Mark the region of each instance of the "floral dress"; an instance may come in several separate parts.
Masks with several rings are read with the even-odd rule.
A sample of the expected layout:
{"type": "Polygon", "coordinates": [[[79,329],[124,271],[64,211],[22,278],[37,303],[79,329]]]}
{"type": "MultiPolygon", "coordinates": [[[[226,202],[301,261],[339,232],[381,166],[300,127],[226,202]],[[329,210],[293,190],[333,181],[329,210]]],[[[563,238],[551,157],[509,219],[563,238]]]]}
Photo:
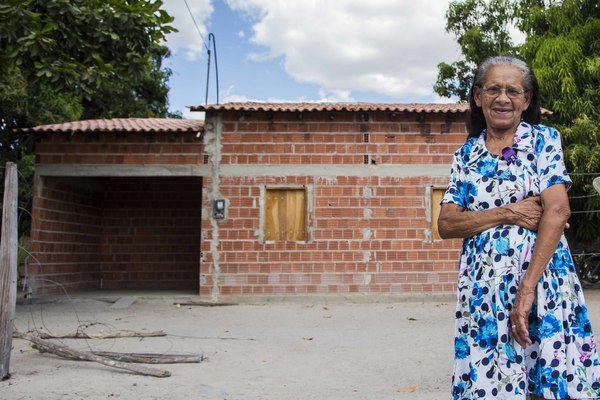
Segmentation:
{"type": "MultiPolygon", "coordinates": [[[[600,399],[600,364],[581,288],[564,234],[537,286],[534,303],[529,319],[530,337],[533,344],[523,349],[513,338],[508,317],[521,279],[524,275],[530,261],[537,233],[515,225],[502,224],[464,240],[460,257],[457,296],[455,339],[455,361],[453,375],[453,399],[530,399],[530,392],[546,399],[600,399]]],[[[563,184],[569,187],[571,183],[564,165],[559,133],[551,127],[521,123],[516,131],[513,149],[516,153],[516,159],[509,163],[488,151],[485,146],[485,131],[477,138],[471,138],[455,153],[450,182],[442,203],[453,203],[469,211],[483,210],[509,204],[540,193],[551,185],[563,184]]]]}

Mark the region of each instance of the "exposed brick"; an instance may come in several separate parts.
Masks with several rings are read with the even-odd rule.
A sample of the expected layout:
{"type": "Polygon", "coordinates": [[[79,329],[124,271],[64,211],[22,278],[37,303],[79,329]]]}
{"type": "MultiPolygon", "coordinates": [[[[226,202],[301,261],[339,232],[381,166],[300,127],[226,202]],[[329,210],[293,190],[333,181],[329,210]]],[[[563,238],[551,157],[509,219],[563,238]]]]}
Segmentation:
{"type": "MultiPolygon", "coordinates": [[[[105,186],[102,196],[89,194],[75,187],[36,186],[42,194],[34,199],[31,248],[42,265],[32,268],[39,277],[50,276],[72,289],[97,288],[101,276],[105,288],[198,288],[201,296],[213,296],[213,272],[219,267],[218,291],[222,295],[299,295],[345,293],[379,293],[453,290],[460,240],[425,242],[426,186],[445,187],[446,177],[417,176],[410,178],[390,177],[328,176],[324,169],[323,176],[295,176],[219,177],[218,195],[228,200],[227,219],[215,223],[211,218],[212,178],[153,180],[147,178],[123,179],[100,179],[105,186]],[[272,185],[310,186],[312,190],[311,214],[307,216],[310,238],[301,242],[260,242],[261,187],[272,185]]],[[[256,112],[222,111],[220,163],[243,165],[354,165],[364,168],[364,161],[381,165],[450,165],[453,152],[464,142],[466,135],[461,114],[393,112],[256,112]]],[[[124,135],[48,135],[38,139],[36,150],[37,162],[47,164],[194,164],[215,163],[211,148],[193,134],[151,134],[128,133],[124,135]]],[[[39,283],[40,290],[53,290],[52,286],[39,283]]]]}
{"type": "MultiPolygon", "coordinates": [[[[103,193],[88,192],[77,180],[45,178],[41,197],[35,197],[36,217],[31,231],[32,254],[37,266],[31,273],[30,282],[36,293],[62,292],[61,286],[67,285],[69,290],[100,289],[196,289],[198,280],[198,255],[200,207],[196,200],[200,195],[201,183],[199,178],[114,178],[102,180],[103,193]]],[[[40,181],[36,180],[34,191],[39,190],[40,181]]]]}
{"type": "MultiPolygon", "coordinates": [[[[430,291],[436,289],[448,290],[453,283],[457,244],[446,246],[446,242],[429,243],[423,251],[423,231],[426,227],[424,203],[425,185],[444,185],[446,179],[424,177],[402,178],[343,176],[325,182],[311,177],[292,176],[287,177],[255,177],[251,183],[246,179],[228,177],[221,180],[220,192],[228,194],[230,202],[229,215],[235,215],[237,221],[221,222],[219,235],[221,272],[244,278],[244,283],[237,287],[229,278],[218,281],[220,293],[287,294],[372,292],[381,293],[392,291],[430,291]],[[295,243],[277,242],[264,244],[257,242],[260,191],[255,189],[259,186],[273,184],[314,185],[314,209],[310,218],[314,219],[313,243],[295,243]],[[371,237],[365,241],[363,229],[371,230],[371,237]],[[367,270],[372,274],[369,284],[364,284],[367,270]],[[255,190],[244,190],[250,183],[255,190]],[[243,270],[233,265],[246,265],[243,270]],[[370,188],[367,198],[365,187],[370,188]],[[365,215],[366,207],[371,211],[365,215]]],[[[261,142],[260,135],[256,134],[248,143],[255,142],[255,147],[242,147],[243,151],[267,152],[285,150],[296,154],[281,155],[280,162],[323,164],[323,158],[296,157],[305,152],[338,152],[330,158],[332,162],[341,163],[363,158],[361,153],[356,159],[352,152],[364,153],[366,149],[378,152],[387,151],[404,151],[420,163],[429,163],[433,157],[423,155],[431,152],[450,159],[454,146],[447,143],[428,144],[420,141],[413,144],[404,141],[391,150],[389,145],[351,143],[355,138],[342,136],[335,139],[329,150],[325,144],[313,143],[296,143],[292,146],[261,142]]],[[[231,151],[238,151],[241,147],[232,144],[231,151]]],[[[319,136],[325,141],[331,137],[319,136]]],[[[206,220],[206,230],[211,228],[206,220]]]]}
{"type": "Polygon", "coordinates": [[[110,134],[101,134],[94,138],[80,134],[69,137],[67,141],[64,135],[53,134],[41,137],[36,141],[36,154],[38,158],[38,163],[47,164],[196,164],[202,164],[203,145],[195,135],[185,134],[156,134],[151,136],[141,133],[129,133],[122,137],[110,134]]]}

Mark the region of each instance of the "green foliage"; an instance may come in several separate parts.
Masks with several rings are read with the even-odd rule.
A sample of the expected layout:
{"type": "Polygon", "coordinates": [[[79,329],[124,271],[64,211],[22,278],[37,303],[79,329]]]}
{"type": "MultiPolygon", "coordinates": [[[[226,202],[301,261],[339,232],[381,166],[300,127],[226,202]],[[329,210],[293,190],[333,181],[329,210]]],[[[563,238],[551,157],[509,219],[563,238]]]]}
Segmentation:
{"type": "Polygon", "coordinates": [[[595,176],[590,174],[597,173],[600,177],[600,125],[597,120],[593,120],[586,115],[582,115],[569,126],[562,128],[562,135],[565,160],[573,181],[573,188],[569,191],[571,207],[575,212],[572,219],[575,228],[573,233],[577,250],[600,251],[600,238],[598,234],[598,226],[600,226],[600,212],[595,212],[600,209],[600,196],[592,185],[592,181],[595,176]]]}
{"type": "MultiPolygon", "coordinates": [[[[162,44],[166,34],[175,30],[169,25],[174,19],[161,9],[162,1],[158,0],[4,0],[0,5],[0,169],[8,161],[17,162],[20,172],[21,206],[26,208],[30,204],[33,170],[32,145],[28,137],[14,133],[16,129],[38,125],[83,119],[125,117],[158,117],[175,116],[168,112],[168,80],[172,72],[161,65],[169,55],[168,48],[162,44]]],[[[28,226],[19,228],[25,233],[28,226]]]]}
{"type": "Polygon", "coordinates": [[[514,54],[516,49],[510,37],[509,26],[514,17],[515,9],[512,2],[508,0],[466,0],[462,1],[452,1],[446,14],[446,31],[454,34],[461,49],[464,59],[448,64],[444,62],[438,64],[439,74],[433,90],[442,97],[456,97],[462,101],[466,101],[472,80],[475,67],[490,56],[500,54],[514,54]]]}
{"type": "MultiPolygon", "coordinates": [[[[17,70],[27,83],[27,97],[29,101],[36,100],[46,92],[61,94],[63,104],[70,112],[58,112],[52,122],[62,122],[78,109],[82,111],[78,117],[92,118],[117,116],[164,116],[167,112],[167,82],[171,72],[162,68],[162,62],[169,54],[167,48],[160,43],[173,28],[168,25],[174,19],[160,9],[162,1],[138,0],[7,0],[0,7],[0,72],[4,76],[6,70],[17,70]]],[[[48,119],[39,120],[40,108],[29,107],[26,111],[26,120],[16,125],[46,123],[48,119]]]]}
{"type": "Polygon", "coordinates": [[[554,113],[547,118],[547,123],[561,128],[566,163],[574,183],[569,193],[573,215],[571,222],[574,228],[573,236],[575,248],[600,251],[600,242],[597,231],[600,219],[600,197],[591,184],[596,172],[600,177],[600,41],[600,7],[597,0],[566,0],[535,5],[536,11],[531,14],[525,6],[540,1],[523,1],[518,24],[527,34],[527,39],[520,50],[522,57],[531,63],[540,83],[542,104],[554,113]]]}
{"type": "MultiPolygon", "coordinates": [[[[561,2],[552,3],[545,8],[539,10],[532,16],[522,9],[518,25],[528,33],[527,40],[520,50],[522,57],[530,62],[539,79],[543,105],[555,113],[551,120],[558,124],[570,125],[575,119],[584,114],[596,120],[599,116],[600,92],[600,44],[598,40],[600,33],[600,10],[597,1],[565,0],[561,2]],[[595,7],[590,6],[595,2],[595,7]]],[[[526,5],[532,1],[526,0],[526,5]]]]}
{"type": "Polygon", "coordinates": [[[29,255],[30,245],[30,243],[29,236],[21,236],[18,241],[18,245],[17,264],[18,266],[22,266],[26,261],[29,255]]]}
{"type": "Polygon", "coordinates": [[[531,64],[539,80],[542,105],[553,113],[544,117],[544,123],[555,126],[561,130],[566,163],[574,183],[569,193],[573,215],[571,222],[576,248],[600,251],[600,236],[597,231],[600,221],[600,197],[591,184],[593,178],[600,175],[600,39],[600,5],[597,0],[530,0],[496,1],[463,0],[452,2],[447,14],[447,31],[455,34],[463,52],[464,59],[456,62],[450,66],[441,62],[437,82],[433,89],[442,96],[457,96],[463,100],[469,86],[473,67],[492,54],[516,54],[531,64]],[[511,23],[526,34],[526,41],[520,46],[513,46],[509,38],[502,35],[511,23]],[[491,15],[499,15],[497,23],[485,17],[491,15]],[[496,40],[498,45],[495,49],[487,40],[496,40]]]}

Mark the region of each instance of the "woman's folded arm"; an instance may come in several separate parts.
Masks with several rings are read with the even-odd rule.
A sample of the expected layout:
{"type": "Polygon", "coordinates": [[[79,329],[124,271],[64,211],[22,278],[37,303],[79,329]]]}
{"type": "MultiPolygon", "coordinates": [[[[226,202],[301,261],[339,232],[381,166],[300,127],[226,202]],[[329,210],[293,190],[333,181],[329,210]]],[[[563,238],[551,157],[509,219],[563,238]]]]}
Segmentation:
{"type": "Polygon", "coordinates": [[[473,236],[493,227],[503,224],[510,224],[517,225],[532,230],[537,230],[542,213],[542,209],[540,197],[536,196],[524,199],[518,202],[495,208],[477,211],[469,211],[455,204],[449,203],[442,204],[438,221],[438,231],[441,237],[445,239],[450,238],[465,238],[473,236]]]}

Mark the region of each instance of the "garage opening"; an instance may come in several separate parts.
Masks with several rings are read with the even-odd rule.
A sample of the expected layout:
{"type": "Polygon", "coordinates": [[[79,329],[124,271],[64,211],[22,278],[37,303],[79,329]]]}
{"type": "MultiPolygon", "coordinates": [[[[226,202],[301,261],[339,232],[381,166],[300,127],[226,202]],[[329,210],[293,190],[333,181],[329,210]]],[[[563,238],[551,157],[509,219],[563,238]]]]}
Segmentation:
{"type": "Polygon", "coordinates": [[[42,176],[35,199],[31,243],[32,256],[29,261],[28,284],[30,292],[37,294],[93,290],[199,290],[200,239],[202,192],[202,178],[197,176],[141,177],[60,177],[42,176]]]}

